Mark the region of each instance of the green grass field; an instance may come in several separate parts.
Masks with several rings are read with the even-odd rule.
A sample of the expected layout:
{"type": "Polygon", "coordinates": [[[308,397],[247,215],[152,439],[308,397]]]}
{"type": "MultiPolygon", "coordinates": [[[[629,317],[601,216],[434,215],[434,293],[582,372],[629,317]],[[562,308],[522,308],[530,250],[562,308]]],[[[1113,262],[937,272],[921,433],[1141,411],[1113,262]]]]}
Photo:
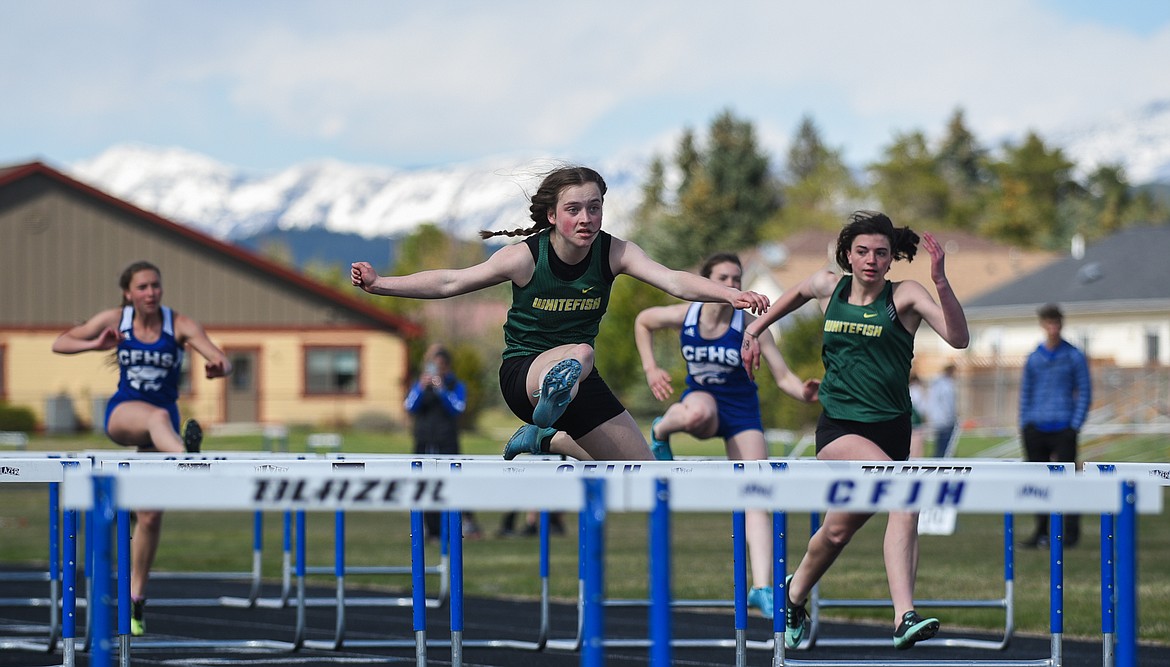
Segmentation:
{"type": "MultiPolygon", "coordinates": [[[[922,599],[996,599],[1003,596],[1003,516],[961,514],[954,536],[922,535],[917,598],[922,599]]],[[[251,566],[251,514],[172,512],[167,517],[156,570],[247,571],[251,566]]],[[[730,598],[732,585],[730,516],[710,514],[676,514],[673,518],[673,588],[676,598],[730,598]]],[[[466,594],[472,595],[532,598],[539,596],[537,540],[529,537],[494,538],[502,514],[486,512],[476,515],[486,537],[465,544],[466,594]]],[[[1140,518],[1139,591],[1142,641],[1170,642],[1170,521],[1165,514],[1140,518]]],[[[0,564],[42,565],[47,557],[47,521],[44,488],[9,483],[0,487],[0,564]]],[[[1096,638],[1100,635],[1098,518],[1085,516],[1082,544],[1065,552],[1065,634],[1070,637],[1096,638]]],[[[821,596],[836,598],[889,598],[880,554],[884,517],[878,515],[856,537],[821,585],[821,596]]],[[[607,595],[616,598],[647,597],[647,516],[610,513],[607,534],[607,595]]],[[[409,563],[409,523],[403,514],[354,512],[347,516],[347,551],[350,565],[404,565],[409,563]]],[[[1049,552],[1017,549],[1015,563],[1016,631],[1044,636],[1048,633],[1049,552]]],[[[1170,461],[1167,445],[1157,439],[1117,438],[1082,444],[1084,459],[1104,461],[1170,461]]],[[[557,599],[572,600],[577,594],[576,517],[566,516],[567,537],[553,537],[550,592],[557,599]]],[[[311,565],[332,565],[333,514],[313,513],[308,517],[308,558],[311,565]]],[[[409,434],[344,433],[344,452],[404,453],[410,450],[409,434]]],[[[1001,629],[1005,623],[1002,610],[938,609],[947,627],[1001,629]]],[[[503,418],[463,438],[464,453],[497,455],[512,426],[503,418]]],[[[34,438],[29,450],[52,451],[114,448],[96,435],[65,438],[34,438]]],[[[266,527],[265,576],[279,580],[281,525],[274,514],[266,527]]],[[[207,437],[205,451],[260,451],[261,436],[207,437]]],[[[802,552],[809,524],[807,515],[793,514],[789,520],[791,568],[802,552]]],[[[697,442],[677,437],[671,442],[677,454],[716,456],[723,453],[715,441],[697,442]]],[[[409,586],[407,577],[349,576],[346,584],[402,590],[409,586]]],[[[833,610],[825,614],[830,617],[888,621],[888,609],[833,610]]],[[[964,438],[959,456],[976,456],[999,443],[993,439],[964,438]]],[[[307,432],[292,432],[289,445],[292,452],[305,452],[307,432]]],[[[1017,517],[1017,535],[1031,531],[1032,517],[1017,517]]],[[[430,559],[437,558],[437,547],[427,546],[430,559]]]]}

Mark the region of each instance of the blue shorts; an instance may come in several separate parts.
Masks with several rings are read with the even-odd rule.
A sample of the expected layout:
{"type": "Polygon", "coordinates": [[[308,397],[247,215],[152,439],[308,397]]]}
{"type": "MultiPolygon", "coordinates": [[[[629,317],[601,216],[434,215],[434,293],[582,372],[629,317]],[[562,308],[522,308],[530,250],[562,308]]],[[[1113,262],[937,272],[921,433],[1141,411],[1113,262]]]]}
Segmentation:
{"type": "Polygon", "coordinates": [[[114,409],[122,403],[129,401],[140,401],[148,403],[167,410],[173,427],[177,434],[180,430],[180,416],[177,403],[172,403],[165,405],[159,405],[146,401],[139,397],[134,397],[122,392],[116,392],[107,402],[104,419],[103,430],[109,438],[108,425],[110,417],[114,409]]]}
{"type": "Polygon", "coordinates": [[[715,399],[717,411],[717,428],[713,437],[719,437],[725,440],[747,430],[758,430],[763,431],[762,421],[758,395],[754,390],[749,393],[739,394],[728,394],[718,393],[705,389],[688,388],[679,400],[685,399],[688,394],[697,391],[707,393],[715,399]]]}

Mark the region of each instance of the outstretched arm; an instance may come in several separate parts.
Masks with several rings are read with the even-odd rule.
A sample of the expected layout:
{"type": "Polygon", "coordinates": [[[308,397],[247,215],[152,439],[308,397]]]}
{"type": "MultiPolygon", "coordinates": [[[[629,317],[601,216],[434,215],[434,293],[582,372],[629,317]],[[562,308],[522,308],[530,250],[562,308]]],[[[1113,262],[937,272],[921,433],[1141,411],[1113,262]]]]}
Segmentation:
{"type": "Polygon", "coordinates": [[[524,244],[514,244],[500,249],[482,263],[467,268],[430,270],[402,276],[380,276],[368,262],[356,262],[351,265],[351,283],[371,294],[424,299],[437,299],[460,295],[510,280],[524,283],[531,277],[534,267],[530,252],[524,244]]]}
{"type": "Polygon", "coordinates": [[[658,366],[654,357],[652,335],[654,331],[664,328],[677,328],[681,326],[688,308],[686,304],[672,306],[654,307],[643,310],[637,315],[634,325],[635,342],[647,380],[652,393],[657,400],[666,400],[673,392],[670,374],[658,366]]]}
{"type": "Polygon", "coordinates": [[[691,301],[727,303],[738,309],[746,310],[758,314],[768,311],[768,298],[753,291],[741,291],[691,273],[670,269],[648,257],[642,249],[635,244],[615,237],[612,242],[610,256],[611,266],[615,274],[624,273],[664,291],[678,298],[691,301]]]}
{"type": "Polygon", "coordinates": [[[112,309],[99,312],[84,323],[71,328],[59,335],[52,345],[52,351],[61,354],[73,354],[90,351],[104,351],[111,350],[117,347],[119,340],[119,334],[117,330],[121,309],[112,309]]]}
{"type": "Polygon", "coordinates": [[[742,351],[743,363],[749,374],[754,377],[754,371],[759,369],[761,356],[758,339],[773,323],[813,299],[822,300],[828,298],[832,293],[840,277],[829,271],[818,271],[782,294],[766,313],[745,327],[742,351]]]}

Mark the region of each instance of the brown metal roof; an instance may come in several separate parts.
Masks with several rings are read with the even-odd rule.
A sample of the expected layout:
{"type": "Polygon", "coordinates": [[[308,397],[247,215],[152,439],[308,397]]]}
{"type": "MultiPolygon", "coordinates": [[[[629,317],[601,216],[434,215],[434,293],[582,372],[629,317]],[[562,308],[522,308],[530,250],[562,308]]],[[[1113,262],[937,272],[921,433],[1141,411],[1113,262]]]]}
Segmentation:
{"type": "Polygon", "coordinates": [[[275,282],[289,284],[310,294],[329,301],[332,305],[402,336],[417,337],[423,334],[423,327],[411,321],[370,305],[361,300],[306,277],[299,273],[259,255],[234,245],[222,242],[197,230],[152,213],[77,180],[41,162],[36,162],[0,167],[0,189],[34,176],[47,178],[78,193],[119,209],[143,221],[161,228],[164,232],[178,237],[185,243],[198,245],[236,261],[243,262],[260,269],[275,282]]]}

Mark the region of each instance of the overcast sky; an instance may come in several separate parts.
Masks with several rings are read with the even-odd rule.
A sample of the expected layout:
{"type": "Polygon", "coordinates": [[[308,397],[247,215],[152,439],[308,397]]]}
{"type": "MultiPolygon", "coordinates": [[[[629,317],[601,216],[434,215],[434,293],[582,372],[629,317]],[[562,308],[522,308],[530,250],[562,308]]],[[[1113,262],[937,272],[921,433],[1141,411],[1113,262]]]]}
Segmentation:
{"type": "Polygon", "coordinates": [[[724,108],[754,123],[766,148],[780,157],[802,116],[812,115],[830,146],[841,148],[851,164],[873,159],[896,133],[920,129],[936,137],[953,111],[961,107],[979,138],[990,143],[1034,129],[1044,134],[1170,98],[1170,3],[1165,0],[870,0],[815,2],[712,0],[533,1],[241,0],[0,1],[0,164],[37,158],[64,165],[126,141],[185,148],[240,167],[267,170],[320,158],[394,167],[434,166],[513,153],[579,161],[666,147],[684,126],[701,131],[724,108]]]}

